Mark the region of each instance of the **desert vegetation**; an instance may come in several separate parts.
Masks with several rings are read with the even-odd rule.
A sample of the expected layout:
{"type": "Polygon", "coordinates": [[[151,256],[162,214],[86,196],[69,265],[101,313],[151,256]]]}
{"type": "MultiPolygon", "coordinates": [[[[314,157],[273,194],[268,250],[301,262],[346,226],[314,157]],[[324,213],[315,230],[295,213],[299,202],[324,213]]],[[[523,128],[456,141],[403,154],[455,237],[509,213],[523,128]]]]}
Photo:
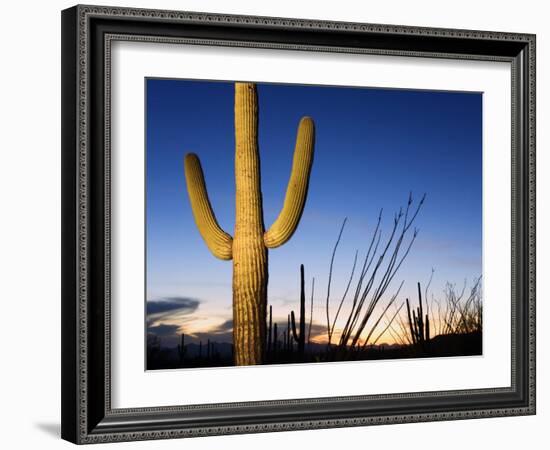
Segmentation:
{"type": "MultiPolygon", "coordinates": [[[[306,292],[306,268],[300,264],[297,280],[301,289],[296,310],[276,311],[273,305],[267,305],[264,324],[266,332],[261,354],[263,364],[272,364],[427,357],[473,355],[481,355],[482,315],[482,289],[481,277],[474,279],[470,286],[465,280],[459,289],[455,283],[447,282],[442,292],[436,295],[430,288],[434,273],[433,269],[423,290],[421,282],[416,283],[416,298],[402,297],[403,283],[398,273],[412,248],[420,231],[414,225],[425,201],[425,195],[416,203],[410,194],[406,206],[394,214],[389,231],[385,237],[382,232],[383,212],[379,213],[377,221],[361,257],[359,248],[355,254],[344,290],[338,294],[334,293],[333,278],[337,268],[335,263],[339,245],[344,236],[347,219],[343,220],[332,250],[321,308],[315,305],[316,277],[311,277],[310,291],[306,292]],[[314,317],[314,311],[324,310],[323,317],[314,317]],[[324,321],[324,332],[319,332],[319,327],[324,321]]],[[[151,368],[199,367],[233,365],[236,360],[237,345],[211,342],[185,343],[185,335],[181,333],[181,339],[176,349],[163,349],[157,339],[148,340],[148,359],[151,368]]]]}

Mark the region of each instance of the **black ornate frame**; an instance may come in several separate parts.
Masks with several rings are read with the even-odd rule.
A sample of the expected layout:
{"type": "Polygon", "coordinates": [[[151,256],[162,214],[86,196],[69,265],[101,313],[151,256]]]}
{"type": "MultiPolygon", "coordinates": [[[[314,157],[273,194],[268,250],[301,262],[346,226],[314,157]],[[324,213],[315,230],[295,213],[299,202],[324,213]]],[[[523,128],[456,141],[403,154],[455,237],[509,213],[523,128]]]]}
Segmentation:
{"type": "Polygon", "coordinates": [[[62,12],[62,437],[76,443],[88,443],[350,426],[535,414],[535,35],[523,34],[243,16],[91,6],[76,6],[62,12]],[[512,355],[511,386],[504,388],[307,399],[130,409],[112,409],[110,399],[110,143],[109,101],[110,97],[110,43],[114,40],[135,40],[212,45],[304,50],[462,59],[508,61],[512,67],[512,262],[512,355]]]}

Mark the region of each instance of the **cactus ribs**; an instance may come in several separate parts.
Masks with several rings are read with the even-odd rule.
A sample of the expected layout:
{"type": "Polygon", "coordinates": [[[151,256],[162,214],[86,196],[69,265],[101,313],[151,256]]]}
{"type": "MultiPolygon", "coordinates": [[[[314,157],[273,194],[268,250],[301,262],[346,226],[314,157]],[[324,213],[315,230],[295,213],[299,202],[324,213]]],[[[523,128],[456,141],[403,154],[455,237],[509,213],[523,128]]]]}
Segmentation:
{"type": "Polygon", "coordinates": [[[233,260],[233,287],[234,361],[236,365],[262,364],[264,360],[266,333],[266,320],[268,268],[268,249],[279,247],[289,240],[298,226],[306,201],[314,150],[314,123],[310,117],[303,117],[299,124],[291,173],[282,210],[272,226],[266,231],[264,226],[260,180],[260,159],[258,147],[258,99],[255,83],[235,83],[235,131],[236,145],[235,158],[236,212],[235,229],[233,238],[220,228],[209,201],[203,173],[198,156],[192,153],[185,155],[185,171],[187,188],[197,228],[209,249],[215,257],[225,260],[233,260]]]}

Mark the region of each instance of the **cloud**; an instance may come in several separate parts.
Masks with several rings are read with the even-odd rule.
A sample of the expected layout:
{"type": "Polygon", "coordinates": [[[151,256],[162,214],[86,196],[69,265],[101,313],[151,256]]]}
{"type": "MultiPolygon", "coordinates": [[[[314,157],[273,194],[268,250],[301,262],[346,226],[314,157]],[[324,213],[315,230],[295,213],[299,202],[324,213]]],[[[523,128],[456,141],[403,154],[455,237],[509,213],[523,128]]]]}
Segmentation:
{"type": "MultiPolygon", "coordinates": [[[[181,333],[185,332],[185,338],[187,343],[193,343],[198,344],[200,340],[204,343],[208,341],[220,343],[232,343],[233,339],[233,321],[228,319],[218,325],[203,331],[189,333],[183,329],[180,325],[163,323],[148,326],[147,331],[149,335],[154,335],[161,339],[161,347],[175,347],[179,342],[181,333]]],[[[326,342],[326,325],[319,323],[313,323],[311,329],[311,341],[326,342]]],[[[286,333],[286,327],[280,326],[278,340],[283,340],[283,334],[286,333]]],[[[309,329],[309,324],[306,324],[306,334],[309,329]]]]}
{"type": "Polygon", "coordinates": [[[234,320],[230,319],[224,322],[213,329],[208,332],[215,334],[218,333],[224,333],[229,331],[232,332],[233,328],[233,321],[234,320]]]}
{"type": "Polygon", "coordinates": [[[222,323],[209,330],[202,332],[196,332],[191,335],[198,341],[207,341],[208,339],[215,342],[223,342],[232,343],[233,337],[233,320],[229,319],[222,323]]]}
{"type": "Polygon", "coordinates": [[[162,323],[157,325],[147,327],[147,331],[148,343],[151,336],[155,336],[160,339],[160,343],[161,347],[172,347],[176,346],[179,341],[180,337],[179,325],[166,324],[162,323]]]}
{"type": "Polygon", "coordinates": [[[168,297],[159,299],[146,301],[146,320],[148,329],[156,326],[161,325],[165,322],[179,322],[178,326],[187,321],[194,312],[198,309],[201,302],[197,299],[186,297],[168,297]]]}
{"type": "Polygon", "coordinates": [[[158,315],[168,313],[178,312],[180,314],[190,314],[196,311],[199,307],[200,301],[196,299],[187,297],[168,297],[160,299],[147,301],[147,315],[158,315]]]}
{"type": "Polygon", "coordinates": [[[193,333],[194,342],[198,342],[201,341],[205,342],[209,340],[212,342],[227,343],[233,343],[233,336],[232,332],[219,333],[203,332],[193,333]]]}
{"type": "Polygon", "coordinates": [[[154,335],[161,339],[161,347],[175,347],[181,338],[181,333],[184,332],[186,336],[186,342],[198,343],[200,341],[206,342],[207,341],[232,343],[233,335],[233,320],[229,319],[209,329],[197,332],[190,332],[185,329],[186,320],[178,324],[162,322],[162,319],[171,318],[176,309],[170,308],[166,309],[163,304],[160,308],[155,307],[154,311],[159,311],[152,315],[156,320],[148,320],[147,327],[147,331],[148,335],[154,335]]]}
{"type": "MultiPolygon", "coordinates": [[[[319,341],[326,341],[327,339],[327,328],[326,324],[324,324],[312,323],[311,330],[311,340],[319,339],[319,341]]],[[[306,325],[306,331],[307,333],[309,329],[309,325],[306,325]]],[[[337,331],[336,329],[335,332],[337,331]]]]}
{"type": "Polygon", "coordinates": [[[161,338],[172,337],[176,336],[178,333],[179,325],[159,324],[160,325],[152,326],[148,327],[147,331],[156,335],[161,338]]]}

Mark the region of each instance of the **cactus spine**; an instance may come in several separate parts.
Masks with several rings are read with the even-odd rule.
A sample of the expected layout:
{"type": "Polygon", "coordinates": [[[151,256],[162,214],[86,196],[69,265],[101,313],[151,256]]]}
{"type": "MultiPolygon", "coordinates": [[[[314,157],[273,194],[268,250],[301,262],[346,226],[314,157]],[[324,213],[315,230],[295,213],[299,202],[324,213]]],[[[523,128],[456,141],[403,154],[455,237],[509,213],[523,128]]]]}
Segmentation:
{"type": "Polygon", "coordinates": [[[213,255],[224,260],[233,259],[233,321],[234,359],[236,365],[261,364],[264,360],[266,329],[267,286],[268,276],[268,249],[280,246],[289,240],[296,229],[302,214],[306,199],[310,173],[313,160],[314,126],[312,119],[307,117],[301,119],[298,130],[292,169],[282,210],[270,229],[264,230],[260,176],[260,161],[258,149],[258,101],[255,83],[235,83],[235,137],[236,145],[235,158],[236,212],[234,238],[222,230],[217,222],[209,200],[200,161],[195,154],[187,154],[185,158],[185,171],[188,194],[198,230],[213,255]]]}
{"type": "Polygon", "coordinates": [[[304,266],[305,265],[301,264],[300,269],[300,284],[301,288],[300,301],[300,314],[299,331],[299,335],[296,329],[295,315],[293,309],[291,312],[291,323],[293,336],[295,341],[297,342],[299,354],[303,356],[305,348],[305,291],[304,270],[304,266]]]}

